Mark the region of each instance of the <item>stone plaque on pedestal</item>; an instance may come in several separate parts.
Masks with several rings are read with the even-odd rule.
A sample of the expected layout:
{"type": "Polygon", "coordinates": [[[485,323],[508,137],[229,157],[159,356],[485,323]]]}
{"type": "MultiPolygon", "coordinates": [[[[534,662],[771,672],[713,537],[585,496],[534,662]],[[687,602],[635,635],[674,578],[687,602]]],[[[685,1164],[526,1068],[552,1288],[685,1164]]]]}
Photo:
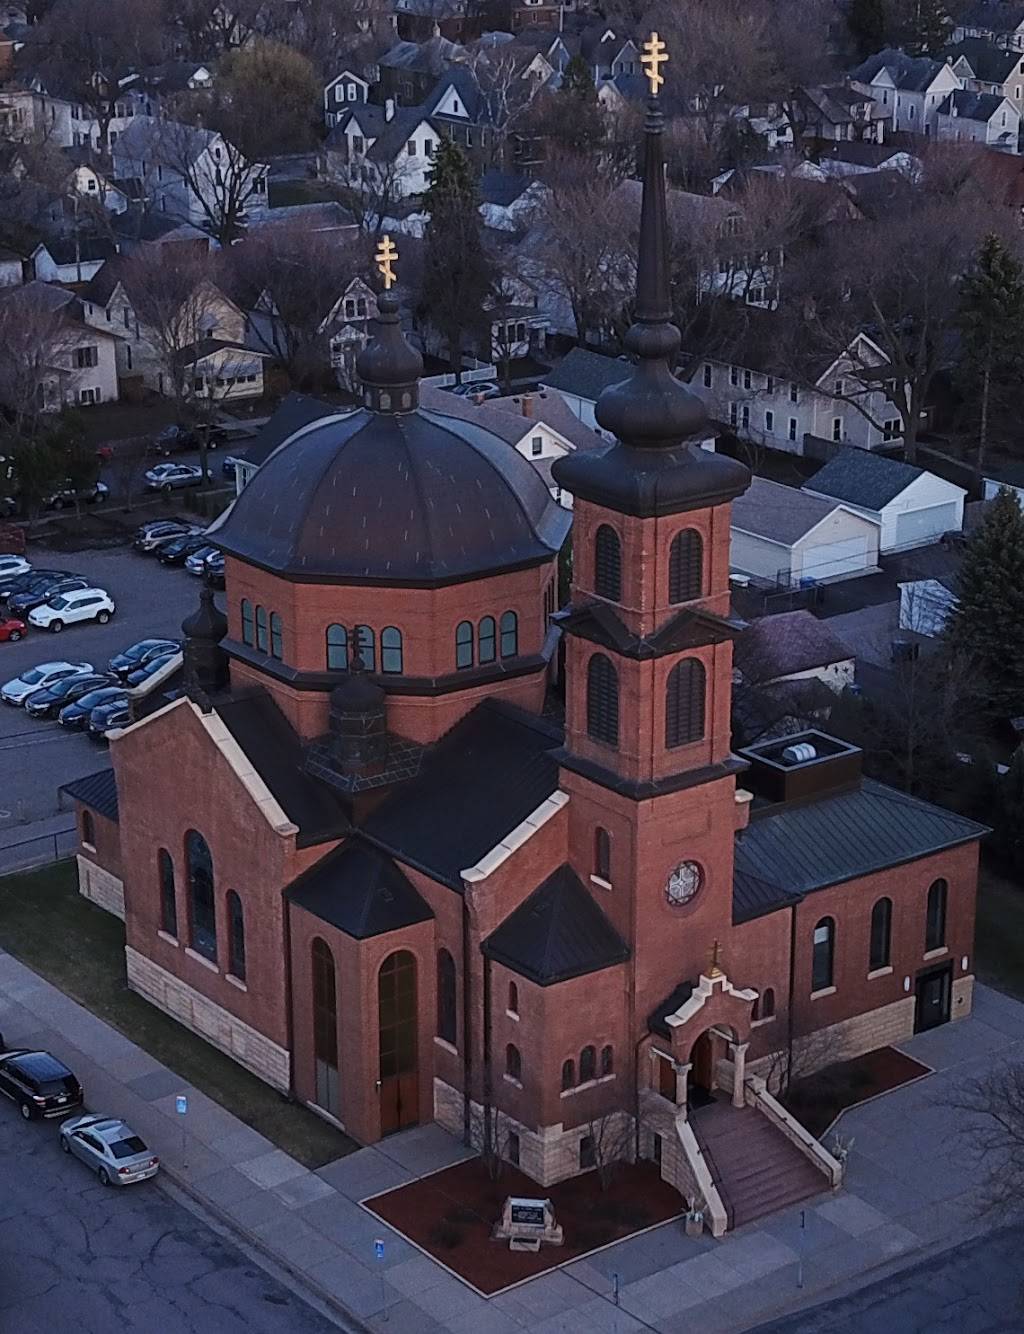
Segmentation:
{"type": "Polygon", "coordinates": [[[551,1200],[509,1196],[505,1201],[501,1221],[496,1224],[492,1235],[495,1239],[509,1239],[510,1249],[525,1250],[537,1250],[541,1244],[563,1245],[563,1230],[555,1221],[551,1200]]]}

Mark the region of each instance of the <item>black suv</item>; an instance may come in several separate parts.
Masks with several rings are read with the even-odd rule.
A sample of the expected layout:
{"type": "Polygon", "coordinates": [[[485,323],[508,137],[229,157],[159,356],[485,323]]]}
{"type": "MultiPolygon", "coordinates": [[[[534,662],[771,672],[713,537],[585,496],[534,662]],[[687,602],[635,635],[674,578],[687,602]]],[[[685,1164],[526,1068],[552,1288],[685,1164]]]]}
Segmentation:
{"type": "Polygon", "coordinates": [[[47,1052],[16,1049],[0,1053],[0,1092],[18,1104],[21,1115],[27,1120],[39,1117],[59,1117],[83,1106],[84,1100],[83,1090],[73,1073],[59,1060],[47,1052]]]}

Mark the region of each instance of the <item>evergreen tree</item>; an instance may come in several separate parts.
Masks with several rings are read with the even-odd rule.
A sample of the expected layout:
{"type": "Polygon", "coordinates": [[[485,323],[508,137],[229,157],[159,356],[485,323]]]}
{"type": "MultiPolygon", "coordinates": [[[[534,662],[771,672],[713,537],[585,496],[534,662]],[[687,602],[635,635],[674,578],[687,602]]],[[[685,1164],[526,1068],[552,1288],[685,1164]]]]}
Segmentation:
{"type": "Polygon", "coordinates": [[[1016,750],[1006,773],[996,778],[994,788],[992,804],[982,817],[992,825],[994,833],[993,842],[997,853],[1017,875],[1024,873],[1024,746],[1019,746],[1016,750]]]}
{"type": "Polygon", "coordinates": [[[872,54],[882,49],[886,45],[887,17],[885,0],[852,0],[846,11],[846,24],[856,47],[858,59],[862,61],[872,54]]]}
{"type": "Polygon", "coordinates": [[[957,604],[947,624],[947,636],[953,652],[968,660],[979,674],[994,712],[1003,718],[1024,714],[1024,518],[1015,493],[1003,487],[989,508],[983,522],[966,547],[957,581],[957,604]]]}
{"type": "Polygon", "coordinates": [[[984,240],[974,268],[962,281],[959,321],[963,353],[960,372],[966,399],[978,408],[977,470],[981,472],[990,435],[992,410],[1008,392],[1015,402],[1024,367],[1024,268],[996,235],[990,235],[984,240]]]}
{"type": "Polygon", "coordinates": [[[952,24],[949,14],[949,0],[888,0],[890,44],[902,46],[909,54],[936,56],[949,39],[952,24]]]}
{"type": "Polygon", "coordinates": [[[576,55],[568,63],[562,75],[561,85],[553,101],[551,133],[563,149],[578,153],[591,151],[603,138],[604,126],[596,96],[596,89],[588,67],[582,56],[576,55]]]}
{"type": "Polygon", "coordinates": [[[461,378],[464,341],[469,330],[480,332],[484,323],[484,304],[493,284],[492,266],[484,250],[475,177],[468,160],[459,147],[450,140],[442,139],[437,148],[430,185],[423,199],[430,216],[424,236],[423,275],[417,313],[441,333],[447,345],[452,369],[461,378]]]}

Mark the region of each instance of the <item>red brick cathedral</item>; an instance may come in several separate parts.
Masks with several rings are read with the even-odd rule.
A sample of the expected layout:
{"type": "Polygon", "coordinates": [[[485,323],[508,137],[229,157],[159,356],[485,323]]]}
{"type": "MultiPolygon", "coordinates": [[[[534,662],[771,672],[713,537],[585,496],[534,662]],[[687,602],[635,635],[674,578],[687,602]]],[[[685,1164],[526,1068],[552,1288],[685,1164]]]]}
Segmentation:
{"type": "Polygon", "coordinates": [[[820,732],[731,752],[730,504],[750,480],[743,465],[686,443],[706,433],[702,406],[671,373],[680,338],[670,319],[661,115],[653,99],[646,124],[640,255],[628,377],[602,395],[597,418],[615,443],[564,457],[553,473],[575,497],[571,602],[557,611],[557,563],[570,521],[527,460],[476,424],[418,406],[421,359],[402,337],[394,296],[383,294],[374,337],[361,357],[362,405],[296,430],[262,465],[219,527],[226,558],[226,620],[208,595],[186,625],[184,685],[112,741],[112,771],[71,786],[81,810],[82,891],[124,911],[129,985],[239,1062],[366,1143],[426,1120],[496,1149],[544,1185],[591,1167],[611,1138],[650,1159],[690,1200],[714,1197],[690,1125],[690,1110],[709,1100],[779,1116],[759,1077],[855,1054],[970,1012],[978,825],[862,777],[859,751],[820,732]],[[564,712],[552,701],[559,647],[564,648],[564,712]]]}

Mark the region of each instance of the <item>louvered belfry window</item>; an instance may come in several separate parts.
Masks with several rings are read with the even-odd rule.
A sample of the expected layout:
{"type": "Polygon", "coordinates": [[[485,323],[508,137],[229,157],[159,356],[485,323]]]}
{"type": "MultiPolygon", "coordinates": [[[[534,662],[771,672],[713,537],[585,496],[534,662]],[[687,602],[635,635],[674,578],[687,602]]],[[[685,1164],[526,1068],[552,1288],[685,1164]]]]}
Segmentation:
{"type": "Polygon", "coordinates": [[[622,584],[622,570],[621,547],[618,535],[609,525],[603,525],[598,528],[595,541],[595,591],[599,596],[616,602],[621,598],[622,584]]]}
{"type": "Polygon", "coordinates": [[[587,729],[590,737],[612,746],[617,746],[619,725],[619,698],[617,673],[611,661],[602,654],[595,654],[589,661],[587,683],[587,729]]]}
{"type": "Polygon", "coordinates": [[[703,543],[700,533],[694,529],[686,529],[676,535],[671,544],[669,562],[669,600],[673,605],[690,601],[701,596],[703,591],[703,543]]]}
{"type": "Polygon", "coordinates": [[[703,665],[697,658],[686,658],[676,664],[669,675],[666,688],[666,748],[674,748],[700,739],[704,736],[706,677],[703,665]]]}

